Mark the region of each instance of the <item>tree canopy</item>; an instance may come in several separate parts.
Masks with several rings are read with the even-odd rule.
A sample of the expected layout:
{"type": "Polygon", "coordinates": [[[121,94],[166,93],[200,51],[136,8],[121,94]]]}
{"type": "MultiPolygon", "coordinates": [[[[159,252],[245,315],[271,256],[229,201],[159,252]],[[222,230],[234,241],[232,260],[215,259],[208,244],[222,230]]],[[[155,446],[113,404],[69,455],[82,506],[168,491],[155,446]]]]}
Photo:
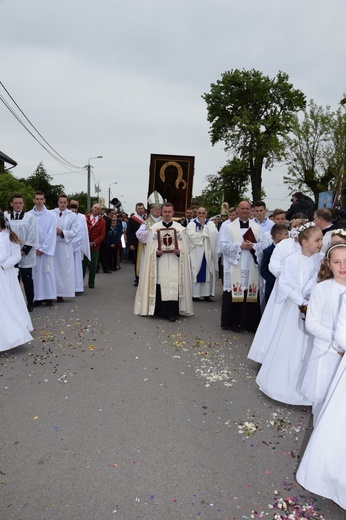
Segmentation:
{"type": "Polygon", "coordinates": [[[291,133],[286,137],[287,147],[287,155],[286,160],[288,167],[288,175],[284,177],[284,181],[292,191],[306,189],[313,193],[316,203],[318,200],[319,193],[332,190],[336,193],[340,190],[345,172],[346,156],[346,114],[340,107],[336,112],[332,112],[329,106],[325,108],[316,104],[312,99],[301,120],[296,115],[291,133]]]}
{"type": "Polygon", "coordinates": [[[230,206],[236,206],[245,196],[249,183],[249,172],[246,163],[238,158],[234,158],[233,160],[229,160],[215,175],[212,174],[207,176],[208,186],[202,192],[200,196],[194,198],[194,204],[204,205],[208,210],[210,216],[221,213],[221,206],[223,201],[227,202],[230,206]]]}
{"type": "Polygon", "coordinates": [[[292,127],[295,114],[306,107],[305,95],[299,90],[294,89],[287,74],[280,71],[273,80],[258,70],[232,70],[222,74],[221,79],[211,85],[210,91],[202,96],[207,105],[208,115],[208,120],[211,124],[210,133],[210,138],[213,145],[222,140],[225,144],[225,150],[230,152],[246,163],[250,175],[253,201],[259,199],[261,195],[263,166],[269,168],[284,157],[285,147],[285,137],[292,127]]]}
{"type": "Polygon", "coordinates": [[[59,193],[64,191],[64,185],[52,185],[51,182],[54,179],[47,173],[41,161],[37,167],[34,173],[26,179],[22,178],[19,179],[14,176],[12,172],[8,172],[0,174],[0,208],[3,210],[10,209],[9,203],[13,194],[17,192],[23,195],[25,204],[24,209],[28,211],[34,206],[33,199],[35,191],[43,191],[45,194],[47,207],[50,209],[57,207],[57,200],[59,193]]]}
{"type": "Polygon", "coordinates": [[[57,204],[58,195],[64,191],[64,186],[60,184],[61,185],[55,185],[51,184],[53,179],[47,172],[42,162],[40,162],[32,175],[28,177],[25,181],[36,191],[43,191],[45,194],[46,204],[49,209],[55,208],[57,204]]]}
{"type": "Polygon", "coordinates": [[[29,184],[22,180],[15,178],[11,172],[8,172],[0,174],[0,207],[2,211],[11,209],[9,202],[10,202],[11,198],[14,193],[22,193],[25,203],[25,210],[28,210],[32,208],[33,204],[32,199],[33,201],[34,189],[29,184]]]}

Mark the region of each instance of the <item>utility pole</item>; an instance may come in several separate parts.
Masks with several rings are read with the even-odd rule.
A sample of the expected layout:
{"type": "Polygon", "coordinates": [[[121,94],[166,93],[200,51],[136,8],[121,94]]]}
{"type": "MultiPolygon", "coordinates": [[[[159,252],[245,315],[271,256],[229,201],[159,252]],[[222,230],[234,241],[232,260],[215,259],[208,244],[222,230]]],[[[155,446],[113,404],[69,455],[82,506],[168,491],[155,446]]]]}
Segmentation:
{"type": "Polygon", "coordinates": [[[91,203],[90,192],[91,194],[90,186],[91,168],[90,161],[93,159],[97,158],[99,159],[104,157],[102,156],[97,156],[89,158],[87,166],[87,211],[89,212],[91,209],[91,203]]]}
{"type": "Polygon", "coordinates": [[[109,187],[113,184],[119,184],[116,182],[111,183],[109,184],[108,193],[108,209],[110,209],[111,188],[109,187]]]}

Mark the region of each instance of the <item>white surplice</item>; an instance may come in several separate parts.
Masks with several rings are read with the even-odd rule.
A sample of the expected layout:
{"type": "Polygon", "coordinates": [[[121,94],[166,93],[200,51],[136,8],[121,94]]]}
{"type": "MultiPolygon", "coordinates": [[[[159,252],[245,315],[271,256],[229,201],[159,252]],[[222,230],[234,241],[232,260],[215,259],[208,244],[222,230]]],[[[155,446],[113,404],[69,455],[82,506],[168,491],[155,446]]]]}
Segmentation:
{"type": "Polygon", "coordinates": [[[37,223],[38,231],[38,243],[37,250],[44,254],[36,255],[36,264],[33,268],[32,272],[34,283],[34,301],[50,300],[56,298],[56,284],[53,257],[55,251],[56,241],[56,217],[44,205],[42,211],[37,211],[35,207],[27,213],[34,215],[37,223]]]}
{"type": "Polygon", "coordinates": [[[36,248],[38,245],[38,230],[36,220],[32,214],[28,212],[24,213],[23,218],[18,220],[12,219],[11,221],[11,216],[8,212],[4,212],[4,216],[8,219],[11,228],[16,234],[19,238],[21,242],[21,249],[24,245],[31,246],[30,251],[26,254],[22,255],[19,263],[19,267],[26,268],[33,267],[36,263],[36,248]]]}
{"type": "Polygon", "coordinates": [[[54,264],[56,283],[56,293],[57,297],[75,297],[75,280],[74,261],[72,241],[78,233],[79,227],[76,214],[66,208],[63,212],[60,212],[59,208],[56,208],[50,212],[56,217],[56,228],[62,229],[63,237],[57,234],[56,241],[56,247],[54,255],[54,264]]]}
{"type": "Polygon", "coordinates": [[[207,297],[215,295],[216,279],[218,275],[218,261],[216,248],[217,244],[218,231],[214,223],[207,220],[203,228],[199,224],[198,219],[193,219],[186,228],[188,250],[192,279],[192,297],[207,297]],[[206,261],[206,280],[203,282],[197,282],[197,276],[201,268],[204,257],[206,261]]]}
{"type": "Polygon", "coordinates": [[[249,228],[240,228],[239,217],[232,222],[228,221],[224,222],[219,231],[218,251],[222,253],[223,259],[224,270],[223,291],[232,292],[232,285],[239,280],[232,280],[231,274],[232,268],[240,266],[240,282],[243,290],[248,290],[250,281],[255,278],[258,287],[259,274],[258,273],[258,264],[255,264],[252,254],[247,250],[240,247],[243,239],[242,236],[251,228],[257,241],[253,246],[253,248],[257,256],[257,260],[259,263],[263,248],[263,243],[261,240],[261,229],[253,220],[249,220],[249,228]]]}
{"type": "Polygon", "coordinates": [[[83,271],[82,263],[84,255],[90,260],[90,246],[88,230],[85,215],[77,213],[76,215],[79,228],[78,232],[72,241],[74,260],[75,288],[75,292],[84,292],[83,271]]]}

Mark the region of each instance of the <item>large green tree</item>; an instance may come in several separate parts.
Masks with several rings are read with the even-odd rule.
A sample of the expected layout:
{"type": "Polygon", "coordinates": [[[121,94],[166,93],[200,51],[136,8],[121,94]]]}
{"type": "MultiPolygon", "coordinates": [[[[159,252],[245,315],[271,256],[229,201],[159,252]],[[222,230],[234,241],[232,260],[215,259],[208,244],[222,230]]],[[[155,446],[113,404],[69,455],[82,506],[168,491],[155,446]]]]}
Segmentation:
{"type": "Polygon", "coordinates": [[[208,210],[210,216],[221,213],[221,206],[223,201],[227,202],[230,206],[235,206],[243,199],[248,188],[250,179],[249,175],[249,171],[245,162],[235,157],[233,160],[229,160],[215,175],[208,175],[206,178],[208,185],[202,192],[200,196],[194,199],[194,203],[205,206],[208,210]]]}
{"type": "Polygon", "coordinates": [[[287,157],[288,175],[284,177],[284,182],[289,185],[291,191],[308,191],[312,193],[317,201],[319,192],[327,190],[332,177],[330,170],[326,169],[328,150],[330,149],[331,131],[333,115],[329,107],[324,108],[315,104],[312,99],[304,112],[304,116],[301,120],[296,115],[291,132],[286,138],[287,146],[287,157]]]}
{"type": "Polygon", "coordinates": [[[306,107],[305,95],[299,90],[294,89],[287,74],[280,71],[273,79],[256,70],[232,70],[222,74],[221,79],[211,85],[210,91],[202,96],[207,105],[208,115],[208,120],[211,124],[210,132],[210,138],[213,145],[220,141],[225,143],[225,150],[233,153],[246,163],[250,175],[253,201],[261,197],[263,167],[270,168],[284,157],[285,145],[284,138],[291,129],[295,114],[306,107]]]}
{"type": "Polygon", "coordinates": [[[302,120],[296,116],[291,132],[287,138],[287,155],[288,175],[284,177],[284,181],[292,191],[302,190],[312,192],[317,203],[319,193],[331,190],[338,191],[342,183],[345,168],[346,152],[346,116],[342,108],[333,113],[329,107],[318,106],[312,99],[304,112],[304,116],[302,120]]]}
{"type": "MultiPolygon", "coordinates": [[[[45,194],[46,204],[49,209],[55,208],[57,205],[57,200],[59,193],[64,192],[64,186],[59,184],[60,185],[55,185],[51,184],[53,179],[47,172],[42,162],[40,162],[35,171],[32,175],[27,178],[25,182],[26,182],[36,191],[43,191],[45,194]]],[[[21,179],[22,181],[25,179],[21,179]]]]}
{"type": "Polygon", "coordinates": [[[0,206],[1,210],[11,210],[10,203],[11,198],[14,193],[20,193],[23,195],[25,203],[25,210],[31,209],[33,205],[33,197],[34,191],[32,187],[26,182],[18,179],[13,176],[12,172],[8,172],[0,174],[0,206]]]}
{"type": "Polygon", "coordinates": [[[331,181],[330,187],[334,192],[336,196],[335,198],[337,206],[341,204],[345,207],[346,202],[345,198],[346,188],[346,114],[345,107],[346,99],[344,99],[342,103],[344,107],[337,110],[333,118],[332,133],[332,139],[331,148],[328,155],[328,169],[334,172],[334,176],[333,181],[331,181]]]}

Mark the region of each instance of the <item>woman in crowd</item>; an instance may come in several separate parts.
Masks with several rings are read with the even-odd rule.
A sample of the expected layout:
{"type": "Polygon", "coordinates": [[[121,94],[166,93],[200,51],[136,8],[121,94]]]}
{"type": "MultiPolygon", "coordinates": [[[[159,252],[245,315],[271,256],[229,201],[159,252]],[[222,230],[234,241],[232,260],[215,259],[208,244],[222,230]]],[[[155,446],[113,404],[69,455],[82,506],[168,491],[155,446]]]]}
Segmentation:
{"type": "Polygon", "coordinates": [[[120,254],[122,247],[121,239],[123,232],[122,220],[118,219],[117,214],[112,217],[110,228],[106,236],[106,240],[108,245],[107,256],[108,254],[108,263],[110,271],[116,271],[120,269],[120,254]]]}

